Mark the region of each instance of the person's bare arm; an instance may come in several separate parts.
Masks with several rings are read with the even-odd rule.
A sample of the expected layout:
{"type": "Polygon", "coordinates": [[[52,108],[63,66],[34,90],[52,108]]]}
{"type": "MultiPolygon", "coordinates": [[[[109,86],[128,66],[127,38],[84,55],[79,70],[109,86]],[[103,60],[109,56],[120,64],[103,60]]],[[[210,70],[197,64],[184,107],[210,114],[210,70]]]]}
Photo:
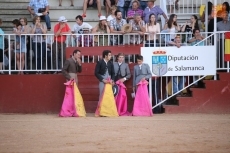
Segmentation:
{"type": "Polygon", "coordinates": [[[34,15],[35,13],[31,8],[30,6],[27,6],[27,10],[28,10],[30,14],[34,15]]]}

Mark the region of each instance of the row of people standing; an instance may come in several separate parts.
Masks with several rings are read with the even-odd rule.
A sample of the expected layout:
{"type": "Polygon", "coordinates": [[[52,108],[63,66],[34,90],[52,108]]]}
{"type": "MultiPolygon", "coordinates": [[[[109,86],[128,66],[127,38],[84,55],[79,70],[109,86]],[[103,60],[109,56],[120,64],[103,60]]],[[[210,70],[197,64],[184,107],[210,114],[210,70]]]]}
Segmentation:
{"type": "MultiPolygon", "coordinates": [[[[122,53],[117,54],[117,62],[112,62],[111,59],[112,55],[110,50],[104,50],[102,54],[102,59],[97,62],[94,73],[96,77],[99,81],[99,99],[98,106],[96,112],[96,116],[121,116],[125,115],[144,116],[152,116],[152,109],[150,104],[147,86],[148,84],[148,80],[152,78],[152,74],[150,68],[148,64],[143,63],[143,57],[140,55],[137,56],[137,65],[134,66],[133,79],[133,89],[136,93],[134,103],[133,111],[130,114],[127,110],[127,99],[125,82],[131,78],[131,73],[128,64],[124,60],[125,55],[122,53]],[[116,89],[115,92],[111,90],[116,89]]],[[[81,50],[75,50],[71,58],[67,59],[62,70],[64,75],[67,80],[75,80],[76,84],[78,82],[76,73],[82,71],[82,66],[80,58],[81,50]]]]}

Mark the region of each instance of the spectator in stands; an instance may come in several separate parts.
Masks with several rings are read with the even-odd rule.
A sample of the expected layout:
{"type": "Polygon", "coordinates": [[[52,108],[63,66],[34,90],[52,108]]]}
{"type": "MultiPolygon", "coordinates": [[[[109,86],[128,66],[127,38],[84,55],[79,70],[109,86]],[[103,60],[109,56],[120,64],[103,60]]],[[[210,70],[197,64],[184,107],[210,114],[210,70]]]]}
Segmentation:
{"type": "Polygon", "coordinates": [[[83,5],[83,13],[82,17],[86,17],[86,11],[87,7],[95,7],[93,8],[97,7],[98,9],[98,17],[102,16],[101,15],[101,1],[99,0],[84,0],[83,5]]]}
{"type": "Polygon", "coordinates": [[[185,46],[186,45],[182,43],[181,40],[180,36],[178,34],[175,38],[168,42],[168,45],[171,46],[177,46],[175,47],[180,48],[181,46],[185,46]]]}
{"type": "Polygon", "coordinates": [[[205,38],[201,36],[200,31],[198,28],[197,29],[193,29],[193,33],[194,37],[189,40],[188,39],[188,43],[192,46],[196,45],[197,46],[204,46],[204,42],[202,40],[205,38]]]}
{"type": "Polygon", "coordinates": [[[27,41],[26,43],[27,37],[27,36],[22,34],[28,34],[29,32],[30,31],[28,26],[27,25],[27,19],[25,18],[20,18],[18,21],[17,19],[13,21],[14,26],[15,25],[19,24],[20,25],[17,29],[15,26],[15,31],[13,32],[17,35],[16,38],[16,44],[20,45],[19,46],[19,48],[16,48],[15,53],[16,51],[16,57],[17,69],[19,70],[18,74],[24,74],[22,70],[24,69],[25,63],[25,55],[27,50],[26,47],[27,41]]]}
{"type": "MultiPolygon", "coordinates": [[[[174,76],[172,77],[173,83],[173,94],[174,94],[183,89],[184,85],[186,81],[186,78],[183,76],[174,76]]],[[[181,39],[179,35],[177,35],[174,39],[174,41],[170,41],[169,44],[171,46],[176,46],[177,48],[181,48],[180,47],[185,45],[181,43],[181,39]]],[[[181,93],[176,96],[186,96],[187,94],[182,92],[181,93]]]]}
{"type": "Polygon", "coordinates": [[[106,15],[108,18],[109,14],[109,10],[111,10],[113,5],[114,7],[116,4],[116,0],[103,0],[103,3],[106,8],[106,15]]]}
{"type": "Polygon", "coordinates": [[[130,43],[133,44],[139,44],[143,42],[143,38],[145,31],[146,33],[145,25],[144,21],[141,19],[141,15],[137,14],[135,14],[134,17],[134,19],[130,20],[129,24],[132,26],[132,33],[137,33],[140,35],[131,36],[130,39],[130,43]]]}
{"type": "Polygon", "coordinates": [[[42,64],[41,60],[43,60],[45,53],[46,50],[45,35],[37,35],[40,34],[45,34],[47,33],[47,29],[45,25],[41,23],[41,20],[39,16],[35,16],[33,20],[33,25],[31,27],[31,34],[35,34],[32,38],[33,42],[32,44],[32,48],[34,52],[36,59],[36,69],[39,70],[35,73],[37,74],[41,74],[44,73],[40,70],[42,70],[42,64]]]}
{"type": "Polygon", "coordinates": [[[178,10],[179,6],[178,8],[178,4],[179,0],[174,0],[176,1],[172,0],[168,0],[168,2],[170,14],[173,13],[174,7],[174,3],[175,5],[175,9],[178,10]]]}
{"type": "Polygon", "coordinates": [[[217,14],[218,17],[222,17],[223,13],[227,12],[227,17],[229,15],[230,11],[230,7],[228,2],[224,2],[222,5],[222,10],[218,11],[217,14]]]}
{"type": "MultiPolygon", "coordinates": [[[[62,0],[59,0],[59,6],[62,6],[62,0]]],[[[73,1],[74,0],[69,0],[71,1],[71,5],[69,6],[74,6],[73,1]]]]}
{"type": "MultiPolygon", "coordinates": [[[[212,9],[213,7],[212,1],[211,3],[209,0],[208,5],[208,21],[209,23],[210,19],[213,19],[212,9]]],[[[201,22],[203,22],[204,24],[205,20],[205,9],[201,17],[201,22]]]]}
{"type": "Polygon", "coordinates": [[[147,39],[145,43],[145,47],[154,47],[154,41],[156,42],[156,46],[159,46],[159,39],[157,34],[160,33],[160,27],[159,23],[156,22],[156,18],[154,14],[150,14],[149,19],[149,23],[146,24],[146,32],[148,33],[150,34],[148,34],[146,39],[147,39]]]}
{"type": "Polygon", "coordinates": [[[180,28],[177,24],[177,15],[174,14],[170,15],[170,17],[168,21],[168,23],[167,21],[164,27],[164,31],[165,30],[169,33],[173,33],[171,34],[170,35],[170,40],[173,41],[174,41],[174,39],[176,35],[175,33],[179,32],[180,30],[180,28]]]}
{"type": "MultiPolygon", "coordinates": [[[[4,74],[3,70],[2,72],[3,67],[3,63],[4,51],[4,34],[3,36],[4,33],[2,29],[0,28],[0,74],[4,74]]],[[[2,19],[0,19],[0,27],[2,25],[2,19]]]]}
{"type": "MultiPolygon", "coordinates": [[[[77,40],[79,40],[75,43],[77,43],[77,47],[81,47],[79,46],[84,47],[92,47],[93,45],[93,36],[91,35],[80,35],[77,40]]],[[[89,34],[90,33],[90,29],[87,27],[86,27],[81,30],[83,30],[83,34],[89,34]]]]}
{"type": "MultiPolygon", "coordinates": [[[[228,13],[227,11],[222,13],[222,17],[223,21],[218,22],[217,25],[217,31],[230,31],[230,21],[228,21],[228,13]]],[[[224,47],[222,47],[226,45],[225,44],[224,35],[220,34],[219,37],[219,50],[218,48],[219,52],[217,56],[218,56],[217,60],[218,58],[218,65],[221,69],[222,68],[224,67],[223,63],[224,59],[223,61],[224,47]]]]}
{"type": "Polygon", "coordinates": [[[112,6],[110,10],[110,14],[111,13],[107,18],[108,25],[110,25],[110,21],[116,18],[115,16],[115,12],[117,9],[117,7],[116,6],[112,6]]]}
{"type": "Polygon", "coordinates": [[[106,18],[105,16],[101,16],[99,20],[99,24],[98,24],[94,27],[92,31],[94,33],[96,33],[101,34],[99,36],[95,35],[97,37],[94,37],[94,41],[98,43],[98,46],[109,46],[108,37],[108,35],[102,35],[104,34],[108,34],[110,33],[110,29],[107,23],[106,18]]]}
{"type": "Polygon", "coordinates": [[[79,15],[75,17],[76,21],[76,25],[75,23],[72,29],[72,33],[75,34],[83,34],[83,32],[82,28],[84,27],[85,28],[89,28],[91,32],[92,26],[91,25],[85,22],[83,22],[83,17],[79,15]]]}
{"type": "Polygon", "coordinates": [[[128,0],[117,0],[117,10],[120,10],[122,14],[122,18],[125,19],[126,17],[126,12],[127,12],[130,5],[130,1],[128,0]]]}
{"type": "MultiPolygon", "coordinates": [[[[59,23],[56,24],[54,28],[54,43],[52,45],[52,55],[53,65],[53,69],[57,69],[62,67],[64,62],[66,59],[66,42],[65,44],[66,38],[67,36],[64,34],[71,34],[71,30],[67,23],[68,20],[63,16],[60,16],[58,20],[59,23]],[[61,63],[60,64],[59,59],[61,59],[61,63]]],[[[55,75],[57,72],[56,70],[55,75]]]]}
{"type": "Polygon", "coordinates": [[[41,19],[45,20],[48,31],[52,30],[51,29],[51,24],[49,14],[49,7],[48,0],[30,0],[29,6],[27,8],[31,15],[34,16],[40,16],[41,19]],[[33,12],[32,10],[33,7],[33,12]]]}
{"type": "Polygon", "coordinates": [[[136,0],[132,2],[132,9],[129,10],[127,14],[127,19],[128,21],[132,19],[134,19],[134,15],[137,14],[139,14],[142,18],[143,16],[143,10],[139,9],[140,3],[136,0]]]}
{"type": "MultiPolygon", "coordinates": [[[[112,34],[124,34],[127,32],[123,31],[122,30],[122,26],[123,26],[128,23],[126,21],[125,19],[122,19],[122,14],[120,10],[116,10],[118,11],[115,11],[115,14],[116,18],[110,21],[110,29],[112,34]]],[[[111,44],[114,45],[118,45],[123,43],[123,36],[120,36],[118,39],[118,36],[114,35],[112,35],[110,41],[111,39],[111,44]]]]}
{"type": "MultiPolygon", "coordinates": [[[[188,43],[192,46],[204,46],[204,41],[201,41],[205,38],[201,36],[200,31],[198,28],[196,29],[197,28],[193,29],[193,35],[194,37],[189,40],[188,43]]],[[[199,76],[193,76],[193,81],[195,81],[199,79],[199,76]]],[[[191,87],[196,87],[194,88],[198,87],[198,82],[197,82],[191,87]]]]}
{"type": "Polygon", "coordinates": [[[129,7],[131,10],[133,1],[138,1],[140,5],[139,4],[139,9],[144,10],[146,10],[144,9],[148,6],[147,5],[148,0],[131,0],[130,7],[129,7]]]}
{"type": "Polygon", "coordinates": [[[194,29],[200,29],[198,23],[198,19],[196,15],[192,15],[190,19],[190,24],[187,20],[186,23],[182,26],[182,30],[180,31],[185,32],[191,32],[192,33],[194,29]]]}
{"type": "Polygon", "coordinates": [[[167,23],[168,19],[166,15],[163,11],[159,6],[154,5],[154,2],[157,0],[148,0],[148,5],[145,9],[143,13],[144,20],[147,24],[149,21],[149,15],[153,13],[156,17],[157,20],[158,18],[158,16],[159,14],[164,16],[164,17],[167,23]]]}

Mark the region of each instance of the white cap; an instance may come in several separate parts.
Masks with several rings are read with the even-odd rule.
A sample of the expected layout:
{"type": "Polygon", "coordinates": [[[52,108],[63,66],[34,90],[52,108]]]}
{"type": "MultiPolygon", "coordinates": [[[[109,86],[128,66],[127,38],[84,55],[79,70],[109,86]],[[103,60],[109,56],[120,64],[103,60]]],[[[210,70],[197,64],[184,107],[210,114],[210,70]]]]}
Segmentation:
{"type": "Polygon", "coordinates": [[[106,17],[104,16],[100,16],[100,20],[99,18],[100,22],[102,20],[106,20],[106,17]]]}
{"type": "Polygon", "coordinates": [[[64,17],[66,16],[63,16],[59,17],[58,21],[61,22],[67,22],[68,20],[64,17]]]}

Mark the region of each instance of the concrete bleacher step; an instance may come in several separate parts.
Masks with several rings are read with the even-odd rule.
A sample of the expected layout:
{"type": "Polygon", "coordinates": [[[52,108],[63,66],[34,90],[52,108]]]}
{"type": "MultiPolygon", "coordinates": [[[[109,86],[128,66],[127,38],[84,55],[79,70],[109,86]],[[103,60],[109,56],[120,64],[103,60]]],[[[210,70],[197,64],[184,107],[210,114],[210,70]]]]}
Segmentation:
{"type": "MultiPolygon", "coordinates": [[[[3,21],[2,28],[3,29],[5,33],[11,33],[13,25],[12,24],[12,20],[17,18],[26,17],[28,21],[28,24],[32,24],[32,19],[27,9],[28,3],[29,5],[29,0],[1,0],[0,11],[0,17],[3,21]]],[[[59,4],[58,0],[49,0],[50,10],[50,14],[52,29],[52,31],[55,24],[56,24],[59,17],[63,15],[67,18],[69,26],[72,28],[75,23],[75,17],[78,15],[82,15],[83,11],[83,1],[85,0],[80,0],[74,1],[74,7],[70,6],[70,1],[63,1],[62,3],[62,7],[58,6],[59,4]]],[[[178,16],[178,23],[184,23],[185,21],[190,19],[190,15],[188,15],[189,13],[194,12],[195,8],[196,7],[200,7],[193,4],[189,4],[188,7],[183,10],[182,5],[179,5],[179,10],[175,10],[177,14],[177,12],[185,12],[185,14],[183,15],[178,16]]],[[[87,8],[86,18],[84,18],[84,22],[88,22],[90,24],[94,27],[98,22],[98,13],[97,8],[87,8]]],[[[105,8],[103,5],[103,0],[101,0],[102,8],[102,15],[105,15],[105,8]]],[[[160,1],[155,1],[156,5],[159,5],[160,1]]]]}

